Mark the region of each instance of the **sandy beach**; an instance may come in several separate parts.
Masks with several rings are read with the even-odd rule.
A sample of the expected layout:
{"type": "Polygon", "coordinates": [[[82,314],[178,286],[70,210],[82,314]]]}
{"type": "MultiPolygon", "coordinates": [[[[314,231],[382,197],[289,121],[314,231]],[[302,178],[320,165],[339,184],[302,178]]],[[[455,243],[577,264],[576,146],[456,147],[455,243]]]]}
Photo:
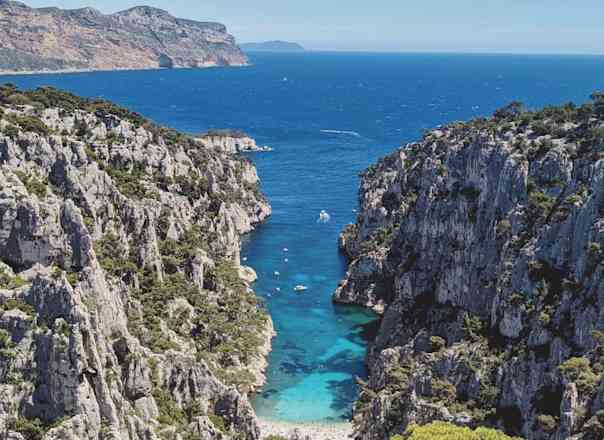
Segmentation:
{"type": "Polygon", "coordinates": [[[261,438],[264,439],[270,436],[281,436],[287,438],[296,431],[299,433],[299,438],[309,438],[312,440],[346,440],[351,438],[353,430],[351,423],[295,423],[274,421],[270,420],[260,419],[259,422],[261,430],[261,438]]]}

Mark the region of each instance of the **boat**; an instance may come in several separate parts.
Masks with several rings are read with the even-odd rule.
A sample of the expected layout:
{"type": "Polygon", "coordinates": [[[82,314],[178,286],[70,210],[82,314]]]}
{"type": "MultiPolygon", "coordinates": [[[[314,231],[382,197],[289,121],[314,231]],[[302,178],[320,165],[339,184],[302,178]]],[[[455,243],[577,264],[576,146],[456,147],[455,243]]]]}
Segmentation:
{"type": "Polygon", "coordinates": [[[317,221],[319,223],[325,223],[329,222],[331,218],[329,214],[324,210],[323,209],[320,213],[319,218],[317,221]]]}
{"type": "Polygon", "coordinates": [[[294,291],[299,292],[305,291],[308,290],[308,287],[303,285],[298,285],[294,287],[294,291]]]}

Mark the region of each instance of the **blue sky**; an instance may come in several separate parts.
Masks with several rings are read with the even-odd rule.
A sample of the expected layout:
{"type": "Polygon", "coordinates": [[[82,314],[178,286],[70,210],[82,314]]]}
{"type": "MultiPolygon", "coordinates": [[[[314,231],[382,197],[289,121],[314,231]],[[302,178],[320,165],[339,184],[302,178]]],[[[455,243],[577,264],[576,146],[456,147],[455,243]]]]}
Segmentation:
{"type": "Polygon", "coordinates": [[[55,6],[71,8],[92,6],[104,12],[113,12],[135,5],[146,4],[166,9],[177,16],[201,20],[219,21],[225,23],[240,42],[280,39],[297,41],[312,49],[333,50],[422,51],[544,53],[604,53],[604,0],[373,0],[201,0],[107,0],[103,1],[79,0],[25,0],[31,6],[55,6]]]}

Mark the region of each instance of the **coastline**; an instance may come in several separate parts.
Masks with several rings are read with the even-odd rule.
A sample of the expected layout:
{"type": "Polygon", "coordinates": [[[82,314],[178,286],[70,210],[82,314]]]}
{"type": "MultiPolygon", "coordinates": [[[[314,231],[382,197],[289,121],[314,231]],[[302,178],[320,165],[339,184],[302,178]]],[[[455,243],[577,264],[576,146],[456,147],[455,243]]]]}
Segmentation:
{"type": "Polygon", "coordinates": [[[203,66],[189,67],[180,67],[164,68],[155,66],[149,67],[144,67],[108,68],[81,68],[49,70],[18,70],[14,71],[8,70],[0,70],[0,76],[16,76],[39,75],[66,74],[102,72],[118,72],[141,71],[183,70],[206,69],[222,67],[248,67],[252,64],[247,63],[243,64],[235,64],[225,65],[211,64],[203,66]]]}
{"type": "Polygon", "coordinates": [[[259,351],[254,357],[248,367],[251,370],[255,377],[255,382],[252,386],[251,392],[255,392],[261,389],[266,383],[266,371],[268,367],[268,357],[272,349],[272,339],[277,336],[271,316],[268,316],[266,326],[262,335],[264,342],[259,351]]]}
{"type": "Polygon", "coordinates": [[[265,439],[272,436],[278,436],[288,438],[319,440],[345,440],[353,438],[353,427],[351,423],[347,422],[342,423],[304,422],[297,423],[293,422],[277,421],[259,418],[258,421],[261,432],[261,439],[265,439]]]}

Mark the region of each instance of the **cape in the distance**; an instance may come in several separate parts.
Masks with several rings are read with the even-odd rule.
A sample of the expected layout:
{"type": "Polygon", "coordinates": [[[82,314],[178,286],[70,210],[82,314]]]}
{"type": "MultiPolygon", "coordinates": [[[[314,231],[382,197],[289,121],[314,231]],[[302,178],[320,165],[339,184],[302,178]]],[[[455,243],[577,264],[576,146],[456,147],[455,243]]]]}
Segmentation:
{"type": "Polygon", "coordinates": [[[247,60],[224,25],[219,23],[205,22],[176,18],[163,10],[145,6],[140,6],[112,14],[105,15],[92,8],[65,10],[53,7],[35,9],[19,2],[0,0],[0,72],[21,72],[177,68],[193,68],[217,66],[239,66],[247,64],[247,60]]]}
{"type": "Polygon", "coordinates": [[[259,42],[244,43],[240,44],[241,49],[245,52],[304,52],[306,49],[301,45],[297,43],[277,40],[273,41],[259,42]]]}

